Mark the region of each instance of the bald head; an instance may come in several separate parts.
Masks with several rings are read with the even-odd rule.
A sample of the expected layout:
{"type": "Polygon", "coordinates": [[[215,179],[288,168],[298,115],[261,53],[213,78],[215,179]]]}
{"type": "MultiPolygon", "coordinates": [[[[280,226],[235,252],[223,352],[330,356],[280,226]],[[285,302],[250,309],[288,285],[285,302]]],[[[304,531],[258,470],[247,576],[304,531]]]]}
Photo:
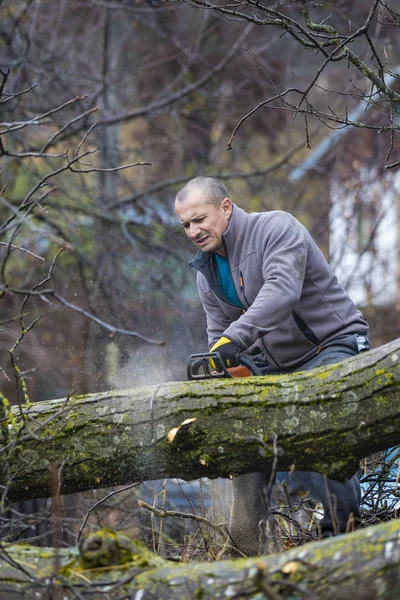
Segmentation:
{"type": "Polygon", "coordinates": [[[220,206],[221,201],[226,198],[230,198],[228,190],[222,182],[215,178],[211,177],[197,177],[192,179],[180,190],[176,196],[176,204],[186,201],[189,197],[194,195],[198,197],[202,197],[205,202],[212,204],[217,207],[220,206]]]}

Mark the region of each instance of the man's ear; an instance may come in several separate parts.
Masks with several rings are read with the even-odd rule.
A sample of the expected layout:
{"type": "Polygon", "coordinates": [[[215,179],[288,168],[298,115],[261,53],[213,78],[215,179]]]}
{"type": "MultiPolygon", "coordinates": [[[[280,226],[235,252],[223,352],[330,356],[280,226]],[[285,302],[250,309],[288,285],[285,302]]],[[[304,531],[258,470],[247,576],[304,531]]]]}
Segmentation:
{"type": "Polygon", "coordinates": [[[223,199],[221,203],[221,207],[223,210],[225,216],[229,219],[232,213],[232,209],[233,209],[231,200],[227,197],[223,199]]]}

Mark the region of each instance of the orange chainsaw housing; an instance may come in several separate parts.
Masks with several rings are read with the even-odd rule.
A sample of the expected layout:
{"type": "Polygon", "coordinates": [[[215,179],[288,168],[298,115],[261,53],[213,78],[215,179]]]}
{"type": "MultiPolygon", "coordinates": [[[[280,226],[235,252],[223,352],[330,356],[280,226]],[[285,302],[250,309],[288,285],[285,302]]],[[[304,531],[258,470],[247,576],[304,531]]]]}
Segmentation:
{"type": "Polygon", "coordinates": [[[249,377],[253,374],[251,372],[246,366],[242,365],[238,365],[240,366],[228,368],[227,370],[232,378],[236,378],[249,377]]]}

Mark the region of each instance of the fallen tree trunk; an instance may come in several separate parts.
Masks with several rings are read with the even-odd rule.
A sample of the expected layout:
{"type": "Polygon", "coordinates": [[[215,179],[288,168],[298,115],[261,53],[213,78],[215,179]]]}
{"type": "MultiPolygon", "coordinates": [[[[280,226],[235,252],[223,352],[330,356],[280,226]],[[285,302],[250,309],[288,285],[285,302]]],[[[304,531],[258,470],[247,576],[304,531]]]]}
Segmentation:
{"type": "Polygon", "coordinates": [[[340,479],[356,471],[360,459],[374,452],[400,443],[400,339],[396,341],[333,366],[309,372],[247,379],[173,383],[37,403],[22,409],[5,410],[2,430],[3,440],[3,457],[0,484],[8,489],[9,499],[16,500],[48,496],[55,492],[50,483],[51,473],[58,468],[62,494],[167,477],[190,479],[235,475],[270,468],[277,455],[279,470],[288,470],[293,464],[297,470],[315,470],[340,479]]]}
{"type": "Polygon", "coordinates": [[[0,595],[8,600],[17,599],[27,593],[32,597],[111,599],[116,598],[129,598],[140,600],[159,598],[166,599],[266,598],[270,600],[282,600],[287,597],[320,600],[363,600],[372,599],[391,600],[400,596],[400,521],[394,520],[388,523],[316,543],[311,543],[284,553],[251,559],[242,559],[210,563],[173,563],[155,556],[140,543],[106,530],[90,534],[81,544],[80,551],[31,548],[17,545],[2,548],[0,566],[0,595]],[[51,596],[45,595],[50,590],[51,596]]]}

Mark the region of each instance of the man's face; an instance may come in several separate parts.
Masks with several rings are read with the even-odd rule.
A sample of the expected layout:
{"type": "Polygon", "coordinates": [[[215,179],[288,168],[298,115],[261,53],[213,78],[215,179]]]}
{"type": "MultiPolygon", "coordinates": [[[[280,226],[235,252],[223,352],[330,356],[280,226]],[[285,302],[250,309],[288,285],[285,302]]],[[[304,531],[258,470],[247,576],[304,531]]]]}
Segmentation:
{"type": "Polygon", "coordinates": [[[205,252],[217,252],[224,257],[226,253],[223,243],[222,236],[228,226],[232,211],[232,204],[229,198],[223,199],[218,207],[206,201],[203,194],[199,191],[193,191],[186,199],[175,203],[175,209],[178,217],[188,237],[199,248],[205,252]]]}

